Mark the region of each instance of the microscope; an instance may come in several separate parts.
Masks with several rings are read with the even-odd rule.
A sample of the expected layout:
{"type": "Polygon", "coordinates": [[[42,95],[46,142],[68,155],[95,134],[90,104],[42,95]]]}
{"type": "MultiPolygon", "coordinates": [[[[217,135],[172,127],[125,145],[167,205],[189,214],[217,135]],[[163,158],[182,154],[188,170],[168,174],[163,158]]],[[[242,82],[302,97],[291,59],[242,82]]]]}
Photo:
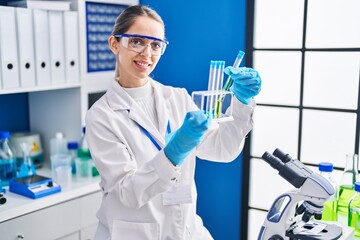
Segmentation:
{"type": "Polygon", "coordinates": [[[285,193],[279,196],[272,205],[261,228],[258,236],[258,240],[311,240],[318,239],[333,240],[338,239],[343,235],[342,228],[336,225],[323,222],[316,220],[320,220],[322,215],[323,206],[326,201],[331,195],[335,194],[335,190],[329,182],[319,174],[315,173],[298,160],[293,158],[288,154],[286,154],[277,148],[272,154],[265,152],[262,158],[280,173],[278,174],[293,185],[296,189],[285,193]]]}

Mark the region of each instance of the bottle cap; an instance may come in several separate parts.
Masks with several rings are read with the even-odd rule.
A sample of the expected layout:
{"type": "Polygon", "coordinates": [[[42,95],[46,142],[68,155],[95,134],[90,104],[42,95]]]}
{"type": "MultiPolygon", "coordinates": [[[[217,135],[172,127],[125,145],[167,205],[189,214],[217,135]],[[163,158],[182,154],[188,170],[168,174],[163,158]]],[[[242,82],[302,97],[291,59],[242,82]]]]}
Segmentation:
{"type": "Polygon", "coordinates": [[[5,139],[9,138],[10,134],[10,132],[8,131],[0,131],[0,139],[5,139]]]}
{"type": "Polygon", "coordinates": [[[319,171],[326,172],[332,172],[333,170],[333,164],[328,162],[322,162],[320,163],[319,163],[318,167],[319,171]]]}
{"type": "Polygon", "coordinates": [[[354,187],[356,192],[360,192],[360,182],[355,182],[354,187]]]}
{"type": "Polygon", "coordinates": [[[78,149],[78,143],[76,142],[68,142],[67,147],[69,150],[76,149],[74,150],[78,149]]]}

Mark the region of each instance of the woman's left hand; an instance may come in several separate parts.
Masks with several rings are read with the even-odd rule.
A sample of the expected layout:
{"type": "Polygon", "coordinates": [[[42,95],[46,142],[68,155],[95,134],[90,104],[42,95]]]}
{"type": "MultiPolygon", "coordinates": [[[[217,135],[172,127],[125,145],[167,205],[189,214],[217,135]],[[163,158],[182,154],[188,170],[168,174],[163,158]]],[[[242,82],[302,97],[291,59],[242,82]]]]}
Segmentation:
{"type": "Polygon", "coordinates": [[[240,68],[236,68],[229,66],[224,69],[225,74],[229,75],[233,80],[233,84],[230,89],[235,95],[237,99],[246,105],[250,103],[254,96],[258,95],[261,90],[261,85],[262,81],[257,71],[251,68],[242,67],[240,68]]]}

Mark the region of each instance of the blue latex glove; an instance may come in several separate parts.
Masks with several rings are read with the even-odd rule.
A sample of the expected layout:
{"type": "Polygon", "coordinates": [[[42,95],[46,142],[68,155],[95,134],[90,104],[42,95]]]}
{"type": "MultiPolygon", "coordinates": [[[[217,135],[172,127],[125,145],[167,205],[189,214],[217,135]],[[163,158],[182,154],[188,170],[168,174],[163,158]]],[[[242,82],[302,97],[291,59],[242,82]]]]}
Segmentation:
{"type": "Polygon", "coordinates": [[[185,117],[184,121],[182,125],[171,137],[168,143],[164,148],[164,152],[168,159],[175,165],[181,165],[190,152],[200,144],[203,138],[204,134],[209,127],[211,122],[211,117],[209,114],[205,114],[204,111],[196,111],[192,112],[188,112],[185,117]]]}
{"type": "Polygon", "coordinates": [[[224,69],[225,74],[229,75],[233,80],[233,84],[230,89],[235,95],[238,100],[245,104],[249,104],[254,96],[258,95],[261,89],[261,85],[262,81],[257,71],[251,68],[242,67],[240,68],[236,68],[229,66],[224,69]]]}

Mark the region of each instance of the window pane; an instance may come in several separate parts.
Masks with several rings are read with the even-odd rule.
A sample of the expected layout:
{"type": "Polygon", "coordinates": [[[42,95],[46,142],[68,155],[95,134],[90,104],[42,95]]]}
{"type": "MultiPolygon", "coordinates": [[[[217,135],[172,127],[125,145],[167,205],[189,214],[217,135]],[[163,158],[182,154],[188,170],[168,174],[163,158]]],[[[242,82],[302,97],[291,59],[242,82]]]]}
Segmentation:
{"type": "Polygon", "coordinates": [[[256,98],[256,102],[261,103],[287,105],[298,106],[300,102],[300,87],[301,65],[301,52],[290,52],[268,51],[254,51],[254,67],[260,74],[262,81],[262,90],[256,98]]]}
{"type": "Polygon", "coordinates": [[[271,0],[273,1],[265,0],[257,0],[255,3],[254,40],[254,48],[301,48],[302,44],[303,18],[304,10],[304,0],[271,0]]]}
{"type": "Polygon", "coordinates": [[[254,119],[254,129],[252,130],[251,145],[251,156],[261,157],[265,151],[272,151],[279,147],[293,156],[297,156],[298,133],[299,121],[298,123],[299,115],[299,110],[291,108],[265,107],[267,106],[257,106],[255,110],[254,119]]]}
{"type": "Polygon", "coordinates": [[[248,212],[248,217],[249,215],[248,222],[248,239],[258,239],[258,236],[262,225],[266,217],[267,213],[267,212],[251,209],[248,212]]]}
{"type": "MultiPolygon", "coordinates": [[[[264,209],[269,210],[274,200],[283,193],[295,188],[278,174],[278,170],[271,167],[265,160],[252,158],[250,161],[250,185],[249,207],[264,209]],[[265,177],[258,177],[263,176],[265,177]]],[[[271,149],[270,153],[274,152],[271,149]]]]}
{"type": "Polygon", "coordinates": [[[305,56],[305,70],[304,93],[304,106],[322,107],[344,109],[357,109],[358,99],[360,60],[360,52],[307,52],[305,56]]]}
{"type": "Polygon", "coordinates": [[[349,48],[356,47],[360,47],[360,20],[359,16],[360,8],[360,0],[310,0],[308,2],[306,44],[306,48],[340,48],[345,47],[349,48]]]}
{"type": "Polygon", "coordinates": [[[321,162],[331,162],[338,167],[344,167],[345,159],[345,155],[348,153],[353,153],[355,148],[356,113],[348,113],[324,111],[312,110],[304,110],[303,113],[302,141],[301,146],[301,160],[306,163],[317,164],[321,162]]]}

